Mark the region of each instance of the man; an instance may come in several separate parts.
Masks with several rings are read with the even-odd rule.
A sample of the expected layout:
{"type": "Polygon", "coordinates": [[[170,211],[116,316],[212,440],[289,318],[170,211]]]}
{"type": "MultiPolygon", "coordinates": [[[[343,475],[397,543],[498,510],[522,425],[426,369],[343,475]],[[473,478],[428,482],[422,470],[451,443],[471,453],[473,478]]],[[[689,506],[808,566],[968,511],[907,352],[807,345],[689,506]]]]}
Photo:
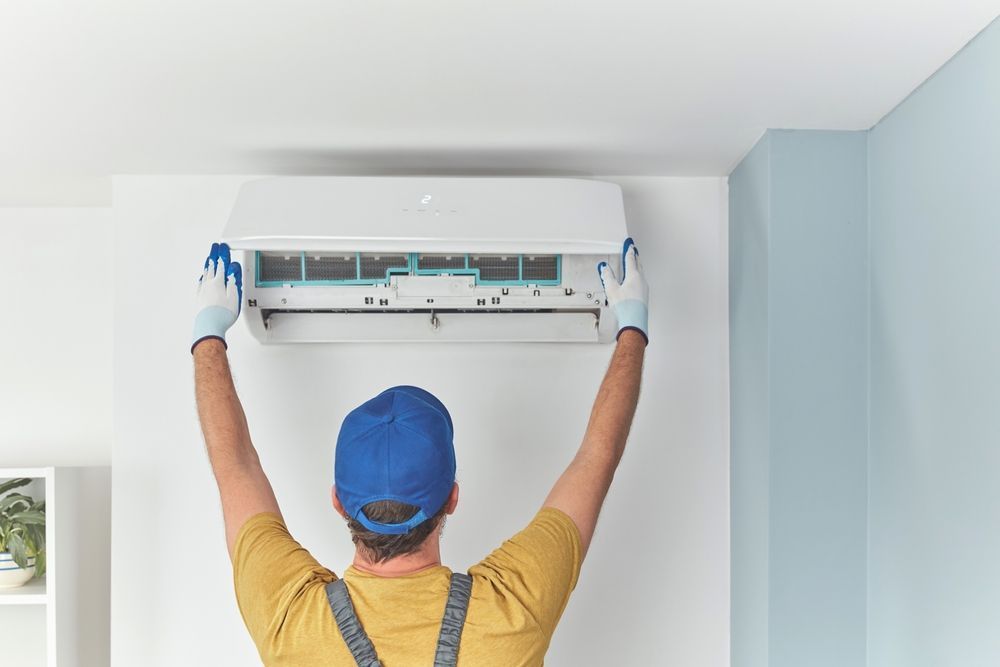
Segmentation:
{"type": "Polygon", "coordinates": [[[597,268],[619,323],[616,349],[596,399],[582,445],[528,526],[463,575],[441,565],[439,543],[444,517],[455,511],[458,501],[451,415],[431,393],[415,387],[392,387],[346,415],[337,441],[332,506],[346,519],[356,546],[354,561],[341,578],[321,565],[290,536],[251,441],[248,425],[230,375],[224,334],[237,319],[241,305],[242,270],[225,244],[213,245],[200,280],[192,348],[198,409],[210,461],[219,487],[238,603],[243,618],[265,665],[464,666],[540,666],[557,623],[574,588],[604,500],[624,449],[638,397],[647,332],[648,289],[630,238],[623,247],[621,283],[603,261],[597,268]]]}

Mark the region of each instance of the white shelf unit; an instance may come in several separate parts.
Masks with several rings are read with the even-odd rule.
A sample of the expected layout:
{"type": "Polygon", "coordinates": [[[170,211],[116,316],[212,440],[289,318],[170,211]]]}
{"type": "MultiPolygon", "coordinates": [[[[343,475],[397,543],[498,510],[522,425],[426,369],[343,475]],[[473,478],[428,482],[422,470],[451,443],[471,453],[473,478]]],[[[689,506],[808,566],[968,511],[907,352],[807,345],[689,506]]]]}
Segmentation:
{"type": "Polygon", "coordinates": [[[0,605],[26,605],[31,604],[42,605],[47,604],[49,598],[47,592],[46,581],[43,577],[42,579],[33,579],[23,586],[19,588],[9,589],[0,589],[0,605]]]}
{"type": "Polygon", "coordinates": [[[94,618],[83,618],[79,611],[85,607],[89,613],[96,612],[97,632],[106,631],[108,620],[101,620],[101,613],[107,618],[107,606],[100,610],[102,599],[90,604],[91,577],[102,578],[95,573],[108,569],[107,554],[110,546],[101,546],[109,534],[109,493],[81,493],[85,489],[109,484],[108,468],[40,467],[36,468],[0,468],[0,482],[15,478],[32,478],[32,484],[16,490],[46,501],[46,574],[41,579],[33,579],[21,588],[0,589],[0,610],[7,614],[19,613],[14,607],[24,607],[24,618],[18,625],[28,634],[34,636],[44,633],[45,658],[34,663],[48,667],[81,667],[93,664],[93,640],[83,635],[96,626],[94,618]],[[44,607],[44,629],[35,626],[41,622],[41,614],[27,610],[44,607]]]}

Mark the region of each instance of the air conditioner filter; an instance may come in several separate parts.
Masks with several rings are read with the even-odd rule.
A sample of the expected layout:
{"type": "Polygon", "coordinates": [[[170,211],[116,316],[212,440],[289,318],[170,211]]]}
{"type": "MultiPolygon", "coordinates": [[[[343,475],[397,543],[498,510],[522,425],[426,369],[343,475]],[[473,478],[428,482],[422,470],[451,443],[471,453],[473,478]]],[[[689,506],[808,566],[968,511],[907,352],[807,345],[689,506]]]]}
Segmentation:
{"type": "Polygon", "coordinates": [[[300,253],[286,255],[281,253],[261,252],[259,258],[259,281],[264,282],[286,283],[302,281],[302,262],[300,253]]]}
{"type": "Polygon", "coordinates": [[[558,279],[558,267],[556,255],[533,256],[525,255],[522,260],[522,281],[528,282],[537,281],[553,281],[558,279]]]}
{"type": "Polygon", "coordinates": [[[315,255],[307,254],[305,260],[306,281],[332,281],[353,280],[357,279],[357,257],[354,253],[347,255],[315,255]]]}
{"type": "Polygon", "coordinates": [[[360,253],[360,280],[385,280],[389,271],[396,271],[404,273],[409,273],[408,255],[404,254],[394,254],[382,255],[374,253],[360,253]]]}
{"type": "Polygon", "coordinates": [[[480,280],[488,282],[519,281],[519,259],[518,255],[505,256],[501,255],[470,255],[469,260],[469,268],[479,269],[480,280]]]}
{"type": "Polygon", "coordinates": [[[428,254],[419,254],[417,257],[417,268],[422,271],[429,270],[462,269],[466,269],[466,260],[464,254],[454,255],[428,254]]]}

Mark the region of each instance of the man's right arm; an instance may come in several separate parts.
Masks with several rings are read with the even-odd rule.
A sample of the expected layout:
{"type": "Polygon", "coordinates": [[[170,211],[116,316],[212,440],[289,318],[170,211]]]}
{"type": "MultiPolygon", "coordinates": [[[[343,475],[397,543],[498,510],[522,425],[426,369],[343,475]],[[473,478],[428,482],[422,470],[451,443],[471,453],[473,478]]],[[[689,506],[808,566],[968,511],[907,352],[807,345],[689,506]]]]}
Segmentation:
{"type": "Polygon", "coordinates": [[[623,453],[638,400],[648,327],[647,316],[648,290],[638,262],[637,253],[629,238],[623,253],[624,280],[620,285],[607,265],[599,267],[608,295],[609,304],[615,308],[619,322],[618,343],[607,372],[598,392],[582,444],[573,460],[553,487],[544,504],[562,511],[574,521],[580,533],[582,551],[585,556],[593,536],[600,511],[623,453]]]}
{"type": "Polygon", "coordinates": [[[627,438],[638,399],[642,366],[646,342],[637,331],[624,331],[620,337],[612,360],[598,393],[581,447],[571,463],[553,487],[543,506],[556,508],[567,514],[575,523],[580,533],[582,551],[586,554],[596,526],[598,516],[625,448],[627,438]]]}

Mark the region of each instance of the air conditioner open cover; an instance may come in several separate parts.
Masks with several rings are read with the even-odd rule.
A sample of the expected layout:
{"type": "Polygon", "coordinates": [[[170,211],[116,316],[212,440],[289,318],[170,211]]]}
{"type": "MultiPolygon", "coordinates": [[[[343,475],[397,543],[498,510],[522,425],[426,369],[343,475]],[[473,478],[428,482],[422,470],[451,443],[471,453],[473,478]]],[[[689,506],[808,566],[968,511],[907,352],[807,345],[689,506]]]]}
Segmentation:
{"type": "Polygon", "coordinates": [[[577,179],[533,178],[279,177],[244,183],[222,236],[233,249],[241,251],[245,268],[243,308],[252,333],[263,342],[392,341],[560,341],[598,342],[612,340],[615,329],[614,314],[607,309],[595,265],[602,260],[618,266],[622,241],[627,235],[620,188],[615,184],[577,179]]]}

